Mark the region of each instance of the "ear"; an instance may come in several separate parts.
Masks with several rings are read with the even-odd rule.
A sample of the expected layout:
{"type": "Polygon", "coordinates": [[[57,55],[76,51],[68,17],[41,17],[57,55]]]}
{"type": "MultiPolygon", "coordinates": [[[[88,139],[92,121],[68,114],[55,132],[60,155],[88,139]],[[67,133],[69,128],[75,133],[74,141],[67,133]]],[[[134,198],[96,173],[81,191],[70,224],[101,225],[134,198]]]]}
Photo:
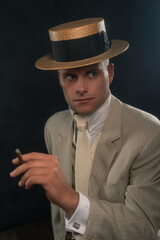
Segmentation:
{"type": "Polygon", "coordinates": [[[109,80],[109,84],[111,84],[113,80],[114,74],[114,64],[112,63],[110,63],[108,67],[109,80]]]}

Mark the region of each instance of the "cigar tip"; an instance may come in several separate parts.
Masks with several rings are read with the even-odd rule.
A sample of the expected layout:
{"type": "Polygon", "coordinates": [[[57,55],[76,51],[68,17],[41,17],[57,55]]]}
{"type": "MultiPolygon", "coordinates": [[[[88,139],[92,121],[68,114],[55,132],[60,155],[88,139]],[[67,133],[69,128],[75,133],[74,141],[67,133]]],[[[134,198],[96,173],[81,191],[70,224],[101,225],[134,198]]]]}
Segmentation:
{"type": "Polygon", "coordinates": [[[18,148],[14,151],[18,154],[19,153],[20,154],[21,153],[19,149],[18,148]]]}

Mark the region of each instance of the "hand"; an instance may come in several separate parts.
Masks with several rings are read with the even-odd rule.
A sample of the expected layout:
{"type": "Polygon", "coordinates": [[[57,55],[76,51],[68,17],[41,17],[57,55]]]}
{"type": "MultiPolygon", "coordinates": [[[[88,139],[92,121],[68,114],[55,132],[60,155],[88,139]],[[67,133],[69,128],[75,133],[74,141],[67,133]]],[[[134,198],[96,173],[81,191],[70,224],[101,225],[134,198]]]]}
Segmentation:
{"type": "MultiPolygon", "coordinates": [[[[11,177],[16,177],[21,174],[23,175],[19,183],[19,187],[25,186],[25,189],[29,189],[32,185],[37,184],[41,185],[45,191],[48,199],[54,204],[55,204],[61,208],[71,217],[78,205],[79,199],[79,194],[75,191],[70,186],[67,182],[61,169],[57,158],[55,155],[51,155],[39,153],[31,153],[22,155],[24,163],[20,165],[13,171],[10,174],[11,177]]],[[[12,159],[12,163],[16,165],[19,164],[19,158],[12,159]]]]}

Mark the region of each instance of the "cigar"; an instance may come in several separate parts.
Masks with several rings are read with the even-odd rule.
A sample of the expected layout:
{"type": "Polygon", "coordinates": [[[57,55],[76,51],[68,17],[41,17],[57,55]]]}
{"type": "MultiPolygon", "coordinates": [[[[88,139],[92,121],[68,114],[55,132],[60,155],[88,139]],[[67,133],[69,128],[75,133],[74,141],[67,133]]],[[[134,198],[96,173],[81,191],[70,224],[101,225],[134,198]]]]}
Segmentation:
{"type": "Polygon", "coordinates": [[[15,150],[15,151],[19,160],[20,164],[23,164],[23,159],[21,153],[22,152],[18,149],[15,150]]]}

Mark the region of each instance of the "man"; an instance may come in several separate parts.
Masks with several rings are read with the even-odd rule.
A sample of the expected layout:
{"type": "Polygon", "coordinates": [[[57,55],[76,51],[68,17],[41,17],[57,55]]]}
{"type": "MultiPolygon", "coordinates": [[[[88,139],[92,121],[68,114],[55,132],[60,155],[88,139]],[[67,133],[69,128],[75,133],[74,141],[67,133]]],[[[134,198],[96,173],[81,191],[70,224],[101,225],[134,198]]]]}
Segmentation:
{"type": "MultiPolygon", "coordinates": [[[[46,70],[57,70],[58,78],[66,100],[69,106],[69,110],[60,112],[52,116],[47,122],[45,128],[45,139],[49,154],[31,153],[23,155],[23,164],[19,166],[11,173],[12,178],[23,174],[18,186],[28,189],[34,184],[40,184],[44,189],[52,207],[52,221],[55,240],[64,239],[78,239],[91,240],[115,239],[152,240],[158,239],[157,232],[160,226],[160,204],[159,200],[160,194],[160,150],[159,146],[160,138],[160,121],[153,116],[123,103],[110,94],[109,87],[114,75],[114,65],[109,63],[109,59],[125,51],[128,47],[128,42],[120,40],[110,40],[105,29],[104,20],[100,18],[91,18],[59,25],[49,30],[54,55],[48,54],[36,62],[36,67],[46,70]],[[79,126],[78,118],[88,126],[79,126]]],[[[15,158],[12,163],[18,164],[19,160],[15,158]]]]}

